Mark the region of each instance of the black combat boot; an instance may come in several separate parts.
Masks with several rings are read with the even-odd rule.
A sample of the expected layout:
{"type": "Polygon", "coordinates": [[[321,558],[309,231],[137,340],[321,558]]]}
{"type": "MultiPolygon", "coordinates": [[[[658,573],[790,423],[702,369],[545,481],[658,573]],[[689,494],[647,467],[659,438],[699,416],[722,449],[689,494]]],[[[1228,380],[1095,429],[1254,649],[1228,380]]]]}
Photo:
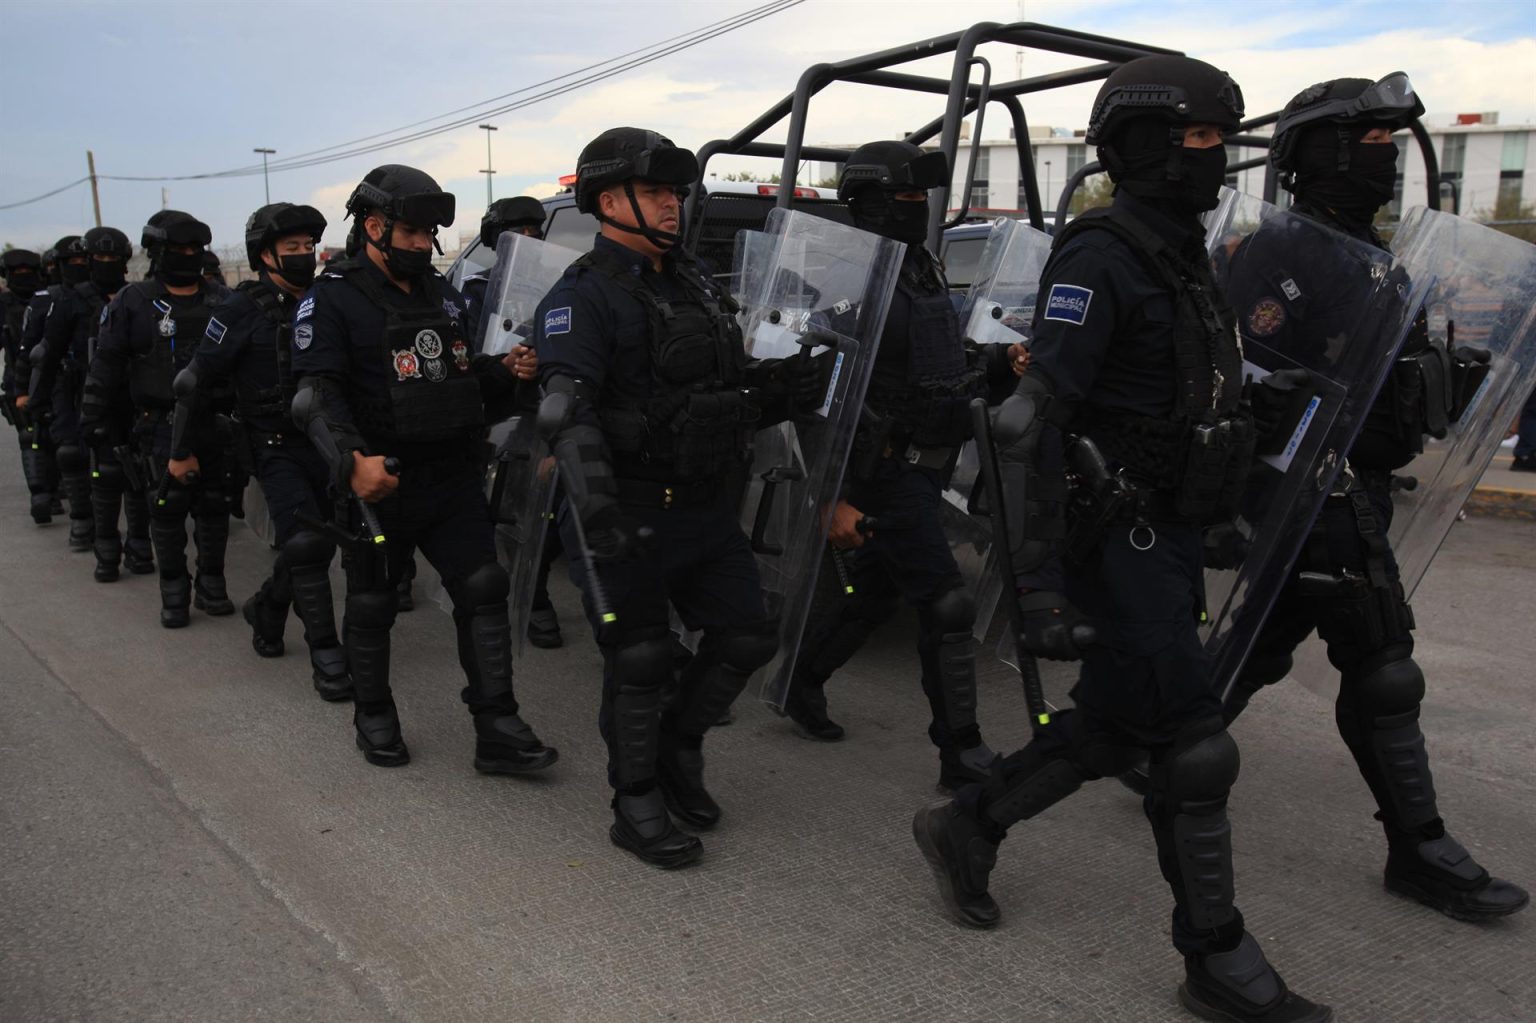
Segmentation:
{"type": "Polygon", "coordinates": [[[614,845],[631,853],[646,863],[665,869],[675,869],[697,862],[703,854],[703,844],[698,838],[677,829],[670,818],[661,791],[654,786],[642,793],[633,795],[616,793],[612,802],[615,820],[610,829],[610,839],[614,845]]]}
{"type": "Polygon", "coordinates": [[[966,749],[957,749],[952,746],[946,746],[940,749],[940,776],[935,789],[942,795],[952,795],[969,784],[984,784],[989,778],[993,767],[999,759],[999,755],[983,742],[966,749]]]}
{"type": "Polygon", "coordinates": [[[1232,950],[1185,957],[1186,979],[1178,989],[1179,1000],[1190,1012],[1204,1019],[1232,1023],[1327,1023],[1334,1017],[1329,1007],[1313,1003],[1289,991],[1284,981],[1267,961],[1256,940],[1244,930],[1240,943],[1232,950]]]}
{"type": "Polygon", "coordinates": [[[326,647],[310,647],[310,658],[312,669],[312,684],[318,695],[327,702],[339,702],[354,698],[354,684],[349,670],[346,652],[339,646],[326,647]]]}
{"type": "Polygon", "coordinates": [[[919,811],[913,821],[914,839],[931,868],[938,883],[941,896],[952,917],[964,926],[982,929],[994,928],[1000,919],[1000,909],[988,893],[989,875],[995,865],[1002,832],[994,825],[989,825],[951,800],[941,800],[919,811]]]}
{"type": "Polygon", "coordinates": [[[93,547],[96,562],[94,577],[96,581],[104,583],[116,581],[119,577],[119,566],[124,554],[122,538],[117,527],[121,495],[98,487],[93,489],[92,495],[94,536],[93,547]]]}
{"type": "Polygon", "coordinates": [[[545,649],[551,649],[563,646],[563,637],[561,633],[558,617],[552,605],[535,606],[531,609],[527,631],[527,638],[534,646],[545,649]]]}
{"type": "Polygon", "coordinates": [[[506,576],[496,565],[490,569],[480,569],[466,581],[464,599],[469,605],[469,614],[456,611],[454,615],[461,665],[465,668],[468,684],[462,695],[473,716],[476,738],[474,768],[484,774],[519,775],[542,771],[556,762],[559,751],[545,745],[519,716],[512,683],[512,635],[505,598],[506,576]]]}
{"type": "MultiPolygon", "coordinates": [[[[126,524],[126,536],[122,545],[123,561],[130,572],[137,575],[151,574],[155,569],[155,558],[150,532],[148,507],[143,495],[129,491],[123,494],[123,514],[126,524]]],[[[113,510],[114,530],[117,512],[113,510]]]]}
{"type": "Polygon", "coordinates": [[[353,628],[348,628],[347,647],[354,689],[354,725],[357,746],[369,764],[382,767],[398,767],[409,763],[410,755],[402,736],[399,719],[389,686],[390,636],[388,628],[353,628]]]}
{"type": "Polygon", "coordinates": [[[702,737],[665,734],[661,736],[656,764],[657,780],[667,807],[674,816],[690,827],[702,830],[713,828],[719,821],[721,814],[720,807],[703,786],[704,760],[702,753],[702,737]]]}
{"type": "Polygon", "coordinates": [[[194,586],[194,605],[211,616],[223,616],[233,614],[236,608],[228,595],[224,573],[225,557],[229,534],[229,519],[227,514],[200,516],[195,520],[194,535],[197,553],[197,574],[194,586]]]}
{"type": "Polygon", "coordinates": [[[265,658],[281,657],[285,651],[283,637],[287,616],[287,606],[275,606],[270,600],[272,587],[270,581],[263,583],[260,589],[243,603],[242,610],[243,616],[252,629],[252,647],[258,655],[265,658]]]}
{"type": "Polygon", "coordinates": [[[1529,903],[1529,894],[1518,885],[1493,877],[1473,859],[1469,852],[1436,821],[1433,830],[1438,831],[1437,837],[1397,834],[1388,826],[1389,850],[1384,876],[1385,887],[1393,893],[1410,898],[1458,920],[1475,921],[1513,914],[1529,903]]]}
{"type": "Polygon", "coordinates": [[[845,737],[844,727],[828,718],[826,697],[822,685],[811,685],[795,680],[791,685],[784,712],[793,724],[795,733],[804,738],[825,742],[837,742],[845,737]]]}
{"type": "Polygon", "coordinates": [[[189,607],[191,600],[191,581],[186,575],[174,579],[160,578],[160,587],[162,602],[160,617],[161,626],[169,629],[186,627],[190,622],[189,607]]]}
{"type": "Polygon", "coordinates": [[[515,713],[492,712],[474,715],[476,742],[473,766],[480,773],[498,775],[519,775],[539,772],[553,765],[558,759],[558,750],[544,745],[530,727],[515,713]]]}

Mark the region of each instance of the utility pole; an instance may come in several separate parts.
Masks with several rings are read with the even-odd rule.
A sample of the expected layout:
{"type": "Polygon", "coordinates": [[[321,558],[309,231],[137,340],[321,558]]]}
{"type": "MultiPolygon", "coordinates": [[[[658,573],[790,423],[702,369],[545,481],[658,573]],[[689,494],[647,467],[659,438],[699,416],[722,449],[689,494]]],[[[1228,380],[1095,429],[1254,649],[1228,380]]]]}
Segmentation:
{"type": "Polygon", "coordinates": [[[495,126],[488,124],[479,124],[479,128],[487,132],[487,168],[480,172],[487,175],[487,208],[493,203],[492,193],[492,177],[495,173],[493,168],[491,146],[491,133],[499,129],[495,126]]]}
{"type": "Polygon", "coordinates": [[[88,169],[92,194],[95,220],[95,224],[98,228],[102,226],[101,208],[99,196],[98,180],[94,163],[93,151],[87,150],[88,169]]]}
{"type": "Polygon", "coordinates": [[[161,187],[161,210],[164,210],[168,208],[168,193],[166,187],[161,187]]]}
{"type": "Polygon", "coordinates": [[[268,156],[276,153],[276,149],[266,148],[254,148],[253,152],[261,154],[263,158],[263,168],[264,190],[266,198],[266,204],[271,205],[268,175],[268,156]]]}

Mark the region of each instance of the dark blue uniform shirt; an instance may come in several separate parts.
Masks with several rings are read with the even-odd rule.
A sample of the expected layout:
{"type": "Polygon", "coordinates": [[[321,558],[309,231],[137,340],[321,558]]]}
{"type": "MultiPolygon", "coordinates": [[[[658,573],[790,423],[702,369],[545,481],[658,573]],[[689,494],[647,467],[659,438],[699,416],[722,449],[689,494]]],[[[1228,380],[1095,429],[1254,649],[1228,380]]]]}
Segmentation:
{"type": "MultiPolygon", "coordinates": [[[[204,337],[193,359],[201,391],[219,381],[233,381],[242,420],[259,431],[281,434],[294,432],[287,410],[261,412],[258,405],[264,392],[274,392],[279,386],[278,358],[275,343],[278,329],[245,290],[234,290],[226,301],[215,308],[204,337]]],[[[273,293],[285,318],[291,317],[297,303],[287,292],[264,281],[259,286],[273,293]]]]}
{"type": "MultiPolygon", "coordinates": [[[[98,338],[96,354],[90,365],[88,391],[127,401],[128,371],[134,352],[148,352],[159,334],[160,322],[164,317],[141,287],[129,283],[107,305],[98,338]]],[[[173,317],[175,311],[204,305],[211,307],[229,295],[227,289],[200,280],[196,294],[185,296],[166,293],[161,297],[170,306],[173,317]]]]}

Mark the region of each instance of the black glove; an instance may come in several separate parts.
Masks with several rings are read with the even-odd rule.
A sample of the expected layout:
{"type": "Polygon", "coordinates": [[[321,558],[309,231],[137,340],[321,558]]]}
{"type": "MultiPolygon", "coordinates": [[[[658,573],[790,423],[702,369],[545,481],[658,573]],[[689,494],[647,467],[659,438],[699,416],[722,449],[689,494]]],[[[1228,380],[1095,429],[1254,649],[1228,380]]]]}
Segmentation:
{"type": "Polygon", "coordinates": [[[1085,623],[1082,615],[1061,594],[1051,591],[1040,590],[1021,594],[1019,600],[1024,620],[1022,640],[1026,651],[1049,660],[1077,660],[1081,658],[1083,648],[1093,645],[1096,638],[1093,628],[1085,623]]]}
{"type": "Polygon", "coordinates": [[[1485,348],[1462,345],[1451,347],[1451,405],[1448,411],[1448,417],[1451,422],[1458,422],[1480,389],[1491,368],[1491,352],[1485,348]]]}
{"type": "Polygon", "coordinates": [[[1310,382],[1311,374],[1307,369],[1295,368],[1269,373],[1251,388],[1250,401],[1258,444],[1261,450],[1292,422],[1291,415],[1304,388],[1310,382]]]}
{"type": "Polygon", "coordinates": [[[754,366],[750,382],[767,397],[786,400],[795,411],[810,412],[820,408],[825,398],[826,382],[823,372],[825,361],[822,357],[810,358],[802,355],[762,360],[754,366]]]}
{"type": "Polygon", "coordinates": [[[608,504],[599,509],[583,522],[587,541],[593,557],[599,561],[627,560],[640,557],[650,550],[653,533],[649,528],[643,527],[617,504],[608,504]]]}

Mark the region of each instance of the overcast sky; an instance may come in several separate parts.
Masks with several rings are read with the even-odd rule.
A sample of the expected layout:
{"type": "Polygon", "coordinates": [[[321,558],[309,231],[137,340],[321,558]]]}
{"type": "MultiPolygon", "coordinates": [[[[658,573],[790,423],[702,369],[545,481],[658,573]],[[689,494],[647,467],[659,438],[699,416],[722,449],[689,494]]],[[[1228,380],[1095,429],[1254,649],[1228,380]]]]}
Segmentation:
{"type": "MultiPolygon", "coordinates": [[[[569,1],[555,3],[393,0],[237,3],[169,2],[12,2],[0,11],[0,131],[0,206],[38,195],[85,175],[88,147],[102,175],[175,176],[259,165],[252,147],[271,147],[278,160],[400,127],[523,88],[746,11],[764,0],[569,1]]],[[[1502,124],[1536,122],[1536,5],[1522,0],[1273,2],[1168,0],[941,0],[808,0],[796,7],[604,82],[521,110],[491,116],[495,195],[549,194],[591,136],[618,123],[657,128],[688,148],[732,133],[790,91],[803,68],[960,30],[975,22],[1027,20],[1177,49],[1225,68],[1242,84],[1250,114],[1277,108],[1308,83],[1334,77],[1409,72],[1436,124],[1465,111],[1499,111],[1502,124]]],[[[341,243],[343,201],[360,177],[378,163],[399,162],[421,166],[459,197],[457,231],[475,231],[485,203],[486,136],[469,126],[390,150],[270,175],[272,199],[312,203],[331,220],[326,243],[341,243]]],[[[101,182],[103,218],[133,238],[162,198],[210,223],[216,248],[240,244],[244,219],[264,201],[262,176],[197,181],[101,182]]],[[[852,142],[899,135],[942,113],[942,97],[908,97],[866,87],[837,86],[812,102],[808,141],[852,142]]],[[[92,223],[90,190],[85,184],[36,203],[0,212],[0,241],[39,249],[92,223]]],[[[1027,97],[1025,110],[1033,124],[1082,128],[1096,85],[1027,97]]],[[[1026,76],[1085,62],[1031,51],[1022,58],[1026,76]]],[[[1020,59],[1011,47],[986,50],[998,79],[1017,77],[1020,59]]],[[[739,160],[712,164],[711,170],[775,170],[769,162],[739,160]]],[[[988,137],[1007,132],[999,117],[985,128],[988,137]]],[[[947,66],[931,62],[921,69],[947,77],[947,66]]]]}

